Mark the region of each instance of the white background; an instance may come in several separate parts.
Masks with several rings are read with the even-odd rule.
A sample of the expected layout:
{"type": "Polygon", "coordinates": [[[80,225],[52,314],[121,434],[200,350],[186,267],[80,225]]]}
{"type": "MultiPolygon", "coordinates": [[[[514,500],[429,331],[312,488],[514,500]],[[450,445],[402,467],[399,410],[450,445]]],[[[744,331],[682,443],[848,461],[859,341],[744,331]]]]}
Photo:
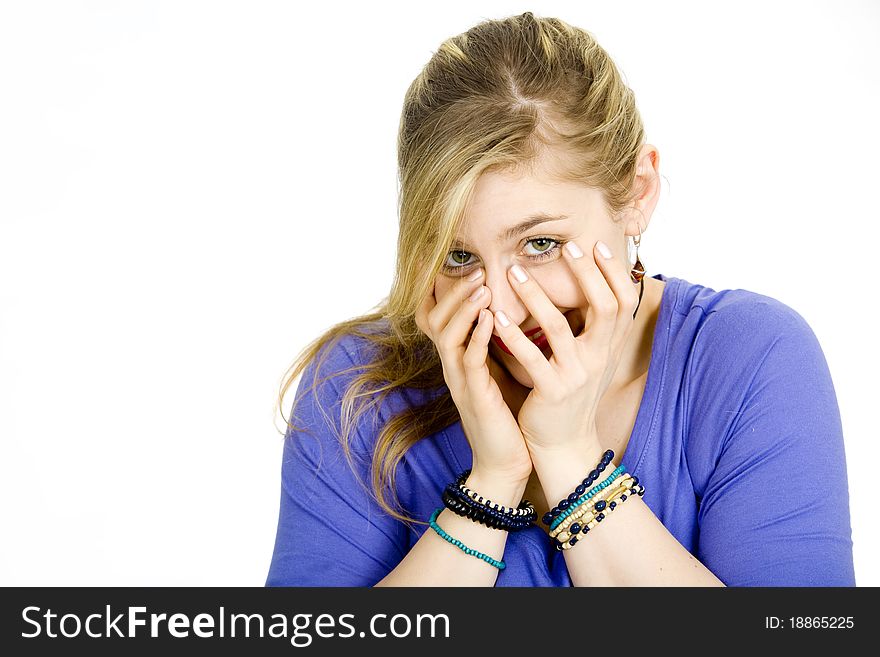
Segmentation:
{"type": "Polygon", "coordinates": [[[283,420],[272,413],[282,375],[300,349],[326,327],[372,308],[389,292],[397,231],[396,136],[404,91],[442,41],[482,20],[522,13],[559,17],[593,33],[615,60],[634,91],[664,176],[662,196],[639,253],[648,270],[720,289],[740,287],[778,298],[806,317],[824,348],[838,395],[846,439],[857,584],[880,586],[874,479],[880,454],[876,421],[878,376],[876,263],[880,30],[880,2],[609,3],[605,2],[310,3],[309,2],[4,2],[0,8],[0,552],[0,583],[7,585],[263,585],[268,570],[277,523],[283,420]]]}

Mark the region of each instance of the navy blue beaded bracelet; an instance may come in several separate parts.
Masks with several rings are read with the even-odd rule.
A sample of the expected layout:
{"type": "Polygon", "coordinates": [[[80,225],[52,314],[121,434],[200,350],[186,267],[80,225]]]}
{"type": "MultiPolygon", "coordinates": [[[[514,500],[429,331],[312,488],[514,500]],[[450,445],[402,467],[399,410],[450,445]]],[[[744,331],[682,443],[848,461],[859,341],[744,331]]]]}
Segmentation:
{"type": "Polygon", "coordinates": [[[563,512],[592,486],[614,457],[614,452],[608,448],[603,455],[599,463],[575,489],[572,493],[558,503],[558,505],[546,513],[541,519],[544,524],[549,526],[553,520],[563,512]]]}
{"type": "Polygon", "coordinates": [[[492,528],[514,532],[527,528],[532,522],[525,520],[515,520],[489,507],[477,504],[473,500],[467,501],[469,498],[456,497],[448,487],[442,494],[443,505],[458,515],[468,518],[492,528]]]}
{"type": "Polygon", "coordinates": [[[443,493],[443,501],[444,505],[458,515],[474,520],[492,528],[510,531],[519,531],[528,527],[537,517],[534,507],[529,501],[523,500],[517,508],[505,507],[468,490],[463,484],[472,470],[466,469],[458,475],[455,481],[447,486],[443,493]]]}
{"type": "Polygon", "coordinates": [[[460,474],[455,483],[456,491],[454,491],[458,497],[464,496],[474,502],[488,507],[515,520],[526,520],[530,522],[536,519],[536,512],[532,504],[526,500],[522,500],[518,507],[513,507],[502,505],[496,502],[494,504],[490,499],[485,499],[476,492],[471,490],[465,486],[465,482],[470,473],[470,470],[466,470],[460,474]]]}

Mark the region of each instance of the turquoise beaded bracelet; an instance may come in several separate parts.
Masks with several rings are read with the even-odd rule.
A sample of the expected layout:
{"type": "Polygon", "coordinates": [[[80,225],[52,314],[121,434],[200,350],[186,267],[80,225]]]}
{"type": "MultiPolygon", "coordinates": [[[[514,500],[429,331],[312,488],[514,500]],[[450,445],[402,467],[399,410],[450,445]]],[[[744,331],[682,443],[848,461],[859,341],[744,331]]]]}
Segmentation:
{"type": "Polygon", "coordinates": [[[490,556],[473,549],[469,548],[460,541],[452,537],[436,524],[436,519],[445,507],[440,507],[433,512],[430,519],[430,525],[435,532],[448,542],[457,547],[469,555],[477,557],[481,559],[500,570],[506,569],[506,564],[502,561],[496,560],[490,556]]]}
{"type": "Polygon", "coordinates": [[[622,473],[626,471],[625,465],[621,464],[603,481],[592,488],[576,500],[562,513],[554,519],[550,526],[551,531],[564,521],[578,507],[602,490],[607,487],[622,473]]]}

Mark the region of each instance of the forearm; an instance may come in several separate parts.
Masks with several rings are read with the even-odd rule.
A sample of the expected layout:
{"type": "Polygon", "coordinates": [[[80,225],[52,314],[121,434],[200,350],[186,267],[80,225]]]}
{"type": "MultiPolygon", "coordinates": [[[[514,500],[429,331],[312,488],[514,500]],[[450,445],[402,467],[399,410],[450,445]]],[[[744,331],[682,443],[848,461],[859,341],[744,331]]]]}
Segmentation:
{"type": "MultiPolygon", "coordinates": [[[[573,586],[724,586],[722,582],[682,546],[653,513],[640,496],[632,495],[612,511],[605,511],[603,520],[597,524],[570,549],[562,550],[573,586]]],[[[535,470],[549,504],[554,506],[573,491],[601,459],[604,451],[597,440],[590,439],[580,447],[562,448],[532,454],[535,470]]],[[[621,464],[616,455],[593,485],[597,485],[621,464]]],[[[652,482],[640,482],[649,488],[652,482]]]]}
{"type": "MultiPolygon", "coordinates": [[[[395,569],[379,582],[375,586],[494,586],[500,571],[494,566],[477,557],[466,553],[440,536],[433,528],[429,527],[395,569]]],[[[491,528],[444,508],[436,520],[437,525],[452,537],[460,541],[466,546],[501,561],[509,532],[503,530],[491,528]]],[[[472,472],[465,483],[469,489],[477,491],[484,497],[509,507],[516,507],[521,501],[527,482],[513,483],[499,482],[472,472]]]]}

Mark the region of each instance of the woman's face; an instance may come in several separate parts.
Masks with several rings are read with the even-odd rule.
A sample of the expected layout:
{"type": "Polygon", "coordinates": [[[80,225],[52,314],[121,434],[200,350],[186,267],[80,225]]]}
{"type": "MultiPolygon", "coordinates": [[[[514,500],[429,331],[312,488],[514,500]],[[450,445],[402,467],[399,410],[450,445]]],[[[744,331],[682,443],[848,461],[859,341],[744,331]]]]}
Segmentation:
{"type": "MultiPolygon", "coordinates": [[[[580,185],[560,182],[541,176],[514,176],[510,174],[486,173],[479,179],[460,234],[435,281],[435,296],[438,301],[449,292],[459,276],[467,276],[481,266],[485,272],[484,284],[489,288],[491,302],[488,307],[492,312],[503,310],[524,332],[539,327],[538,322],[521,300],[508,278],[508,269],[518,263],[542,288],[550,300],[567,319],[574,335],[581,334],[587,320],[588,302],[561,253],[562,244],[575,239],[587,258],[591,257],[596,240],[603,240],[614,253],[614,267],[628,267],[624,233],[628,222],[614,223],[604,206],[600,191],[580,185]]],[[[500,337],[494,329],[488,352],[522,385],[531,389],[534,385],[528,373],[516,359],[498,344],[500,337]]],[[[552,352],[548,345],[542,352],[548,359],[552,352]]]]}

